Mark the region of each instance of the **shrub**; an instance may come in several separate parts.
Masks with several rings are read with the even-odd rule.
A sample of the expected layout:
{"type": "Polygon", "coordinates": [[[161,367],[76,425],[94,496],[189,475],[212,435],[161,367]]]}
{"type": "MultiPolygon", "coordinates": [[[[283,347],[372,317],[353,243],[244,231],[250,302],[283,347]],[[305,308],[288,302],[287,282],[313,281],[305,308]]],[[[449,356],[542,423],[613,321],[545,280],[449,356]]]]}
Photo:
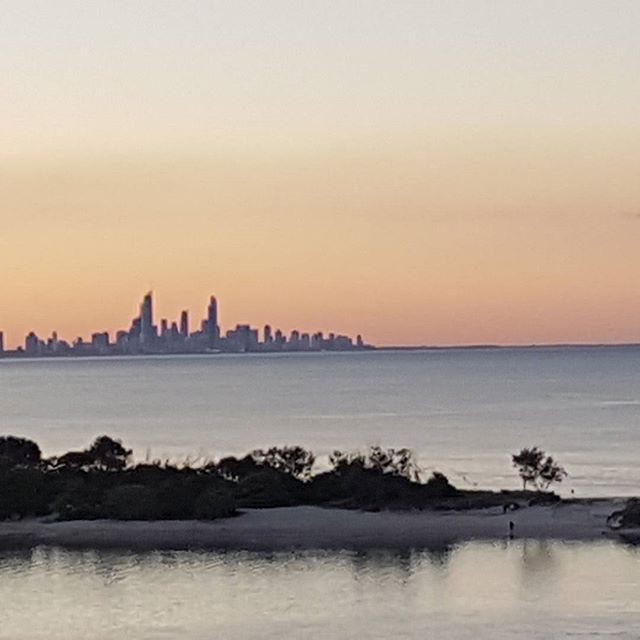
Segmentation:
{"type": "Polygon", "coordinates": [[[426,483],[425,488],[430,497],[453,497],[459,494],[459,490],[452,485],[450,483],[448,479],[442,472],[434,471],[426,483]]]}
{"type": "Polygon", "coordinates": [[[68,480],[63,488],[51,505],[53,512],[58,514],[61,519],[69,520],[74,519],[94,519],[104,517],[104,488],[94,483],[89,482],[84,475],[79,475],[68,480]]]}
{"type": "Polygon", "coordinates": [[[21,517],[46,514],[51,500],[51,483],[47,481],[45,474],[40,469],[19,467],[14,468],[0,472],[0,519],[17,515],[21,517]]]}
{"type": "Polygon", "coordinates": [[[114,487],[105,494],[103,513],[104,517],[122,520],[150,520],[159,518],[158,498],[154,489],[148,486],[131,484],[114,487]]]}
{"type": "Polygon", "coordinates": [[[211,488],[206,490],[199,495],[194,504],[194,515],[197,519],[206,520],[210,520],[232,516],[236,511],[236,502],[232,493],[228,490],[211,488]]]}
{"type": "Polygon", "coordinates": [[[50,459],[48,462],[51,467],[64,470],[70,471],[89,470],[92,465],[92,457],[85,451],[72,451],[66,453],[59,457],[50,459]]]}
{"type": "Polygon", "coordinates": [[[258,508],[289,506],[297,502],[294,485],[297,481],[271,469],[266,468],[258,473],[246,477],[238,483],[236,495],[238,506],[258,508]]]}

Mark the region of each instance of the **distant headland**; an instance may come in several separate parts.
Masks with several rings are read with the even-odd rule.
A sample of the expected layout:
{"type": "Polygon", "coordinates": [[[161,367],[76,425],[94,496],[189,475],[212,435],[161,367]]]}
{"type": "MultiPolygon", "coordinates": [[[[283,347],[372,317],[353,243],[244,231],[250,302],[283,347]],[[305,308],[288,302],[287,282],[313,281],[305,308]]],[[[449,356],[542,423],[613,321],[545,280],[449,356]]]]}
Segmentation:
{"type": "Polygon", "coordinates": [[[259,331],[248,324],[239,324],[222,336],[218,318],[218,302],[214,295],[210,297],[206,317],[201,323],[199,329],[191,331],[188,310],[182,311],[179,320],[170,323],[167,319],[161,319],[159,326],[154,323],[153,296],[150,291],[144,297],[140,305],[139,315],[133,319],[129,329],[117,331],[113,341],[107,331],[93,333],[89,342],[80,337],[71,342],[59,338],[55,330],[48,339],[42,339],[32,331],[25,337],[24,345],[14,350],[4,350],[4,334],[0,330],[0,357],[29,357],[147,355],[179,354],[230,353],[332,351],[348,351],[375,348],[365,343],[360,334],[354,339],[345,335],[319,332],[309,333],[293,330],[288,337],[280,329],[272,330],[271,325],[264,325],[261,341],[259,331]]]}

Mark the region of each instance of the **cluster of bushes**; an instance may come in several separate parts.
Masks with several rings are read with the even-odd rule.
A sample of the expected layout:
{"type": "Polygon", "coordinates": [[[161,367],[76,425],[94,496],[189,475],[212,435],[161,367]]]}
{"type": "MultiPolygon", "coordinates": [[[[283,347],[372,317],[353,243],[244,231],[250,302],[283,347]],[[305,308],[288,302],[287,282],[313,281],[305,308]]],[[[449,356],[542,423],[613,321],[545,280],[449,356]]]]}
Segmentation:
{"type": "Polygon", "coordinates": [[[627,502],[624,508],[613,512],[607,519],[607,525],[613,529],[623,529],[627,528],[636,529],[640,527],[640,500],[637,498],[630,498],[627,502]]]}
{"type": "Polygon", "coordinates": [[[197,466],[157,462],[133,464],[130,451],[117,440],[102,435],[87,449],[44,459],[37,444],[27,439],[6,436],[0,438],[0,519],[56,514],[61,519],[112,518],[126,520],[187,519],[213,519],[233,515],[238,508],[263,508],[308,504],[370,509],[395,508],[423,508],[442,498],[455,497],[459,493],[442,474],[435,472],[425,483],[421,482],[418,468],[409,450],[373,447],[366,453],[345,453],[337,451],[330,456],[331,470],[315,475],[311,473],[315,459],[312,453],[301,447],[274,447],[267,450],[257,450],[241,458],[229,457],[197,466]]]}

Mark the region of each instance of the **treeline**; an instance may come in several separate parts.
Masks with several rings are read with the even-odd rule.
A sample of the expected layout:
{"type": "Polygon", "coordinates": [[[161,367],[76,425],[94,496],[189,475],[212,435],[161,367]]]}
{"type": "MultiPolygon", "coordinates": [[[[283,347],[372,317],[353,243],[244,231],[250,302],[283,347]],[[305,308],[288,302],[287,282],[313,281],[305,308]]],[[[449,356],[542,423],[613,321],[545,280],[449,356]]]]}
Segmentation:
{"type": "Polygon", "coordinates": [[[336,451],[330,456],[330,470],[312,475],[315,458],[312,452],[298,446],[286,446],[254,451],[241,458],[229,457],[200,464],[173,464],[168,461],[134,463],[131,451],[119,441],[106,436],[99,437],[87,449],[44,458],[37,443],[27,439],[5,436],[0,438],[0,519],[52,515],[60,519],[88,519],[107,518],[127,520],[194,519],[214,519],[233,515],[241,508],[262,508],[301,505],[316,505],[374,510],[386,508],[426,508],[441,500],[462,495],[443,474],[435,472],[424,482],[410,450],[372,447],[364,453],[348,453],[336,451]]]}

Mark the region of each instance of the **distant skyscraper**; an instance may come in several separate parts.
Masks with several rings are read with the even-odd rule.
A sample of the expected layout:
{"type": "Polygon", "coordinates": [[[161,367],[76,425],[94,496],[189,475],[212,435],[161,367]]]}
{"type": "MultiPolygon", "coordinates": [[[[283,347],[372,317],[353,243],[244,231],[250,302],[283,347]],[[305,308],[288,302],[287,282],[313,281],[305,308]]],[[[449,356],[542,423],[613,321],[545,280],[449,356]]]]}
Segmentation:
{"type": "Polygon", "coordinates": [[[155,337],[155,331],[153,323],[153,306],[152,293],[150,292],[145,296],[141,305],[140,313],[141,327],[141,342],[144,344],[152,344],[155,337]]]}
{"type": "Polygon", "coordinates": [[[207,316],[207,332],[208,348],[214,348],[218,345],[219,331],[218,318],[217,301],[215,297],[211,295],[207,316]]]}
{"type": "Polygon", "coordinates": [[[264,344],[268,345],[272,343],[273,341],[272,330],[271,326],[267,324],[267,325],[264,326],[264,344]]]}
{"type": "Polygon", "coordinates": [[[40,349],[40,340],[34,332],[30,332],[25,339],[25,352],[30,356],[34,356],[39,355],[40,349]]]}
{"type": "Polygon", "coordinates": [[[184,310],[181,314],[180,319],[180,332],[182,336],[186,338],[189,337],[189,318],[188,311],[184,310]]]}
{"type": "Polygon", "coordinates": [[[4,336],[3,332],[0,331],[0,355],[1,357],[4,351],[4,336]]]}

